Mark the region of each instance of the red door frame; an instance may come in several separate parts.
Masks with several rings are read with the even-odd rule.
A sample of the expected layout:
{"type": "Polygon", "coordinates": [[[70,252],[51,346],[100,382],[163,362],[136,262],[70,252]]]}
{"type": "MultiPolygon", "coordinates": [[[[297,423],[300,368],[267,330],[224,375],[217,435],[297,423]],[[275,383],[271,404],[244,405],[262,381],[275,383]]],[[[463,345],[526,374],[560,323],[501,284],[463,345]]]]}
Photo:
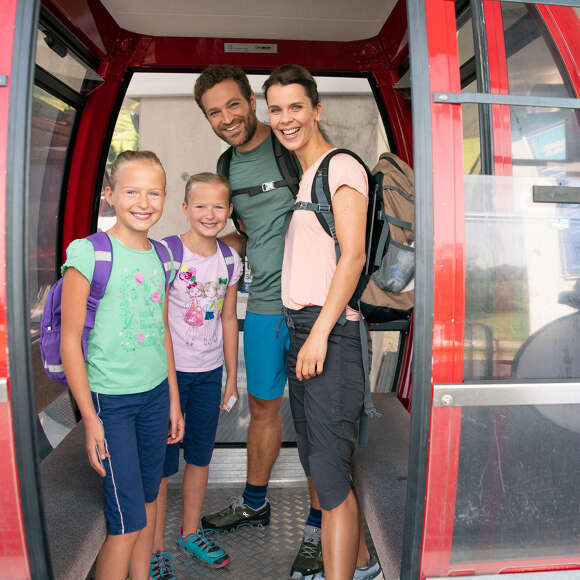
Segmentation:
{"type": "MultiPolygon", "coordinates": [[[[431,103],[433,152],[445,148],[454,153],[446,160],[437,157],[437,163],[433,163],[434,247],[433,384],[461,383],[463,379],[463,339],[465,290],[464,285],[464,204],[461,105],[442,105],[431,103]]],[[[578,555],[491,562],[469,562],[451,566],[450,559],[452,544],[461,422],[461,408],[432,407],[424,532],[420,574],[420,578],[442,576],[567,570],[580,568],[578,555]]],[[[426,5],[431,92],[460,92],[458,81],[455,15],[447,0],[427,0],[426,5]]],[[[580,23],[570,8],[538,5],[538,10],[564,64],[576,93],[580,95],[580,23]]],[[[483,0],[490,67],[491,93],[507,94],[509,90],[500,1],[496,0],[483,0]]],[[[492,105],[494,157],[495,175],[512,175],[510,113],[509,106],[492,105]]]]}

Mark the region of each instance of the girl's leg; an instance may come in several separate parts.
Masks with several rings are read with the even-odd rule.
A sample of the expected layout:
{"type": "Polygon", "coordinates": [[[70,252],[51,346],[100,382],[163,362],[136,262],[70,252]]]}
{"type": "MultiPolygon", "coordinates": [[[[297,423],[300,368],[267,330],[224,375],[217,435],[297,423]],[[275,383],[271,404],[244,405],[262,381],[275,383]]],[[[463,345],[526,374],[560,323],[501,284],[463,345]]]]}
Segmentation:
{"type": "Polygon", "coordinates": [[[132,552],[130,564],[130,576],[131,580],[148,580],[149,576],[150,565],[156,516],[156,505],[157,499],[152,502],[144,504],[147,516],[147,526],[139,532],[132,552]]]}
{"type": "Polygon", "coordinates": [[[209,471],[209,465],[203,466],[199,466],[191,464],[187,464],[185,470],[183,485],[183,521],[182,536],[185,537],[190,534],[195,533],[200,526],[201,511],[206,491],[209,471]]]}
{"type": "Polygon", "coordinates": [[[153,546],[152,553],[161,552],[165,552],[164,535],[165,522],[166,516],[167,494],[167,488],[168,478],[164,477],[161,482],[158,496],[156,504],[157,508],[156,510],[155,527],[153,541],[153,546]]]}
{"type": "Polygon", "coordinates": [[[120,535],[108,535],[100,551],[97,561],[95,580],[126,580],[129,572],[130,559],[135,543],[140,532],[132,532],[132,533],[120,535]]]}
{"type": "Polygon", "coordinates": [[[360,524],[358,503],[352,489],[344,501],[332,510],[322,510],[322,546],[325,576],[326,580],[352,580],[355,570],[359,545],[359,536],[360,524]]]}

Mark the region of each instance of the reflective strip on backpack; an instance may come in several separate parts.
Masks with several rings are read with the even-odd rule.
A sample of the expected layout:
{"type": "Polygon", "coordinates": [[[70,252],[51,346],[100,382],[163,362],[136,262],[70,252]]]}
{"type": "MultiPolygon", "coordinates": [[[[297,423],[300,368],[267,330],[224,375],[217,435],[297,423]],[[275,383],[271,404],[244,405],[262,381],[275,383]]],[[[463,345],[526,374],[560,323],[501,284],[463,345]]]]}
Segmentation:
{"type": "Polygon", "coordinates": [[[111,252],[107,251],[95,251],[94,253],[95,257],[95,261],[111,262],[112,260],[112,256],[111,252]]]}
{"type": "Polygon", "coordinates": [[[224,255],[224,259],[226,266],[229,264],[233,264],[234,262],[234,258],[232,254],[231,256],[225,257],[224,255]]]}
{"type": "Polygon", "coordinates": [[[51,365],[46,362],[48,361],[44,361],[44,367],[48,372],[53,373],[60,373],[64,372],[64,368],[62,364],[60,365],[51,365]]]}

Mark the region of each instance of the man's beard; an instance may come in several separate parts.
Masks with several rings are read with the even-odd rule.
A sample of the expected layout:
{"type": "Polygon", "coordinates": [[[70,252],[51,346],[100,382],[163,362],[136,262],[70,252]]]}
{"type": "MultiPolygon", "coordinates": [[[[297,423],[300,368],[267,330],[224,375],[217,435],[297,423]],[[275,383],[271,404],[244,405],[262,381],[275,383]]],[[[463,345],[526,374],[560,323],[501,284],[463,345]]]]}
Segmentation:
{"type": "Polygon", "coordinates": [[[237,143],[228,140],[226,132],[222,130],[218,135],[218,136],[224,140],[229,144],[235,147],[239,147],[244,145],[248,143],[253,137],[257,129],[257,118],[254,114],[245,118],[242,122],[244,129],[245,135],[242,142],[237,143]]]}

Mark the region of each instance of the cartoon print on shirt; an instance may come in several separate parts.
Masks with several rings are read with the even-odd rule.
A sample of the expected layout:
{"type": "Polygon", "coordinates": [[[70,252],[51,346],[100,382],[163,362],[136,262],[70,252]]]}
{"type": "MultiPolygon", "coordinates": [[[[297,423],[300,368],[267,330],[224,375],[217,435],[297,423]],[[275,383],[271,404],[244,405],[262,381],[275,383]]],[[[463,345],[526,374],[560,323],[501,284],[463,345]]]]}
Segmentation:
{"type": "Polygon", "coordinates": [[[213,342],[217,342],[217,321],[216,314],[218,314],[217,304],[218,288],[218,284],[214,281],[209,281],[204,286],[206,302],[205,305],[205,323],[204,344],[208,345],[213,342]]]}
{"type": "Polygon", "coordinates": [[[120,287],[124,290],[116,296],[120,299],[120,308],[123,324],[120,333],[120,347],[125,351],[134,351],[138,348],[160,344],[163,340],[164,330],[162,311],[159,306],[163,304],[163,286],[154,280],[158,273],[157,269],[153,270],[152,274],[148,276],[142,272],[140,268],[131,271],[125,267],[121,280],[120,287]]]}
{"type": "Polygon", "coordinates": [[[194,338],[197,331],[204,323],[204,315],[201,305],[203,301],[204,293],[203,285],[195,280],[190,280],[190,281],[186,288],[186,292],[190,299],[186,309],[184,321],[187,324],[186,337],[185,336],[186,344],[191,345],[194,343],[194,338]]]}
{"type": "Polygon", "coordinates": [[[220,317],[223,306],[224,300],[226,295],[228,278],[218,278],[217,299],[217,304],[218,318],[220,317]]]}

